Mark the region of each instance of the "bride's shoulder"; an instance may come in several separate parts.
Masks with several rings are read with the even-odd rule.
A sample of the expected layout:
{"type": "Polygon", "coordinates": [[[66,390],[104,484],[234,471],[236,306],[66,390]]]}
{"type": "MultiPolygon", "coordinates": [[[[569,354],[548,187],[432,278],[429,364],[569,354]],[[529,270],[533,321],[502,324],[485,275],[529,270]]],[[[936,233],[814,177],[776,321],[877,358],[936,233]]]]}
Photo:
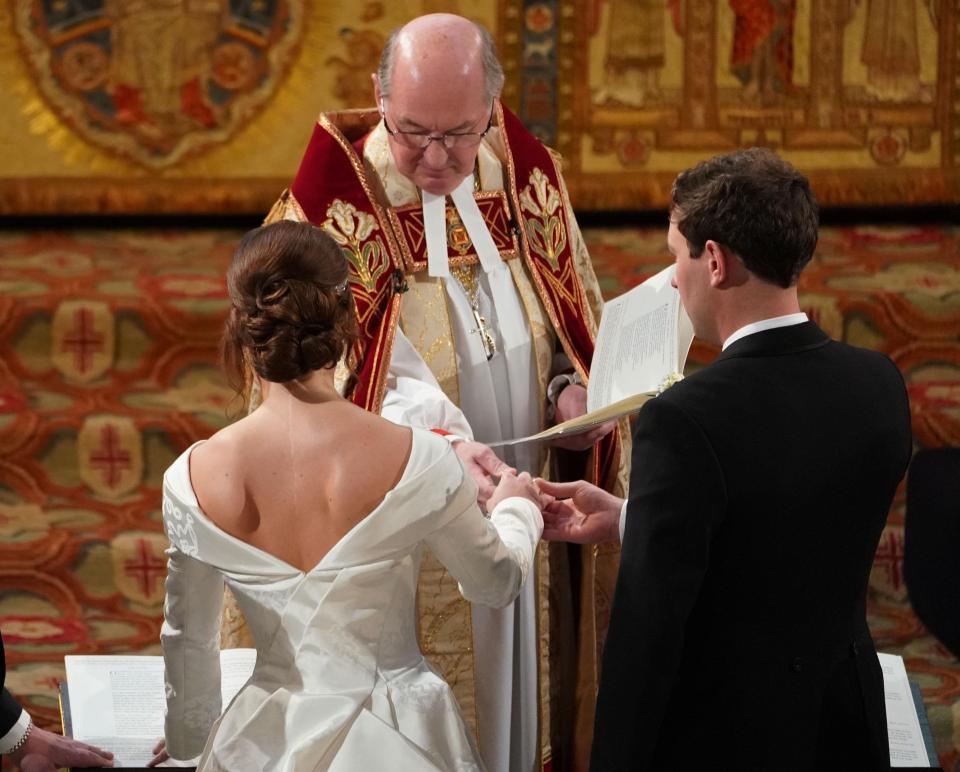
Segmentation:
{"type": "Polygon", "coordinates": [[[412,437],[412,448],[425,463],[439,463],[455,461],[456,456],[449,441],[443,436],[430,430],[414,427],[411,431],[412,437]]]}
{"type": "Polygon", "coordinates": [[[213,459],[228,459],[238,451],[243,441],[244,430],[243,421],[232,424],[219,430],[204,441],[197,444],[193,449],[190,460],[192,465],[208,463],[213,459]]]}
{"type": "Polygon", "coordinates": [[[420,483],[420,487],[425,487],[445,492],[449,496],[454,495],[469,478],[460,460],[447,439],[429,430],[414,428],[412,432],[412,442],[410,456],[404,480],[411,483],[420,483]]]}
{"type": "Polygon", "coordinates": [[[225,484],[235,488],[233,481],[238,480],[237,465],[240,454],[240,444],[234,424],[217,432],[208,439],[197,441],[186,449],[164,473],[164,493],[190,505],[200,506],[199,502],[208,498],[212,488],[221,487],[225,484]]]}

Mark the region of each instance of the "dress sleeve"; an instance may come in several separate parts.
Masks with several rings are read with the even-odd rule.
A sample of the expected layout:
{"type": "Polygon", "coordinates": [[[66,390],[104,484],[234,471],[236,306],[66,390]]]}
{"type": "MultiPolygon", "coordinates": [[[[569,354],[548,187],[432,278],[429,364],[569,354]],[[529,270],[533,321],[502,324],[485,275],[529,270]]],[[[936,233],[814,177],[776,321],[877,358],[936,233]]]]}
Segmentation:
{"type": "MultiPolygon", "coordinates": [[[[161,643],[164,658],[167,707],[165,733],[168,754],[175,759],[191,759],[201,753],[213,724],[221,712],[221,693],[219,647],[219,620],[222,604],[224,581],[221,572],[186,552],[196,553],[196,541],[177,539],[184,527],[181,519],[179,534],[168,521],[167,528],[172,544],[167,551],[168,565],[161,643]]],[[[163,516],[167,519],[168,508],[166,499],[163,516]]]]}
{"type": "Polygon", "coordinates": [[[427,429],[441,429],[469,440],[473,439],[473,432],[463,413],[445,394],[422,358],[398,327],[387,377],[381,416],[397,424],[427,429]]]}
{"type": "MultiPolygon", "coordinates": [[[[522,497],[508,498],[499,503],[489,519],[485,517],[476,502],[474,494],[470,503],[464,510],[427,538],[426,543],[459,584],[460,593],[469,601],[492,607],[504,607],[516,598],[530,570],[543,527],[542,515],[534,503],[522,497]]],[[[474,486],[473,480],[466,476],[463,484],[474,486]]]]}

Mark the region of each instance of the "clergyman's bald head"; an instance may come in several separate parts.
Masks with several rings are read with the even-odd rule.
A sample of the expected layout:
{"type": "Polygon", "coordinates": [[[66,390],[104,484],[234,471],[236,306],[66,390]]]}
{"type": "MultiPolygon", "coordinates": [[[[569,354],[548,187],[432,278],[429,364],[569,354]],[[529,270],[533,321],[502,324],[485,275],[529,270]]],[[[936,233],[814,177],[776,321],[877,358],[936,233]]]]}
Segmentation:
{"type": "Polygon", "coordinates": [[[491,100],[499,96],[503,86],[504,74],[496,54],[494,41],[485,28],[463,17],[451,14],[437,13],[419,17],[394,31],[387,40],[381,55],[378,76],[381,94],[387,98],[390,94],[392,81],[398,68],[403,68],[403,74],[427,88],[454,82],[460,87],[469,87],[474,79],[481,78],[486,100],[491,100]]]}

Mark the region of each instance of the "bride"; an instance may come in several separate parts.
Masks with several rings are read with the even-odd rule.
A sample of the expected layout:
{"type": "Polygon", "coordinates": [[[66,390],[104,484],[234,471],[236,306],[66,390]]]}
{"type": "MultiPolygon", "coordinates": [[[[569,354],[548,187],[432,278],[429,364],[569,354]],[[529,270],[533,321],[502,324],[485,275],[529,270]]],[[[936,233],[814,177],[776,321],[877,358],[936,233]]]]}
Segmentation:
{"type": "Polygon", "coordinates": [[[537,491],[528,475],[504,474],[484,516],[476,502],[476,487],[445,439],[435,434],[390,423],[342,398],[334,387],[334,367],[357,336],[345,257],[331,239],[309,223],[277,222],[246,234],[227,273],[231,308],[223,339],[224,362],[236,383],[250,367],[262,389],[262,404],[253,413],[186,450],[164,474],[163,517],[170,544],[162,643],[166,672],[166,751],[174,760],[200,756],[199,770],[479,770],[483,767],[450,688],[419,652],[416,636],[415,592],[421,550],[426,544],[459,582],[462,594],[473,602],[500,607],[514,600],[529,572],[542,527],[537,491]],[[250,625],[258,660],[251,678],[221,715],[218,624],[224,581],[229,585],[250,625]]]}

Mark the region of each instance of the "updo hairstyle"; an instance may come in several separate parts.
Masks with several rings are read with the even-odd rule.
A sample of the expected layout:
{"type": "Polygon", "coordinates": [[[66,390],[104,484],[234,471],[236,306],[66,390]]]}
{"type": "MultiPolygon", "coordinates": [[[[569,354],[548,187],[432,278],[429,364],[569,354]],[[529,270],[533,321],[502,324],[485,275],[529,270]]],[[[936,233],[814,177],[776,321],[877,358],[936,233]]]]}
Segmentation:
{"type": "Polygon", "coordinates": [[[293,381],[315,370],[335,366],[359,337],[351,293],[347,283],[348,264],[339,246],[322,230],[310,224],[283,220],[250,231],[242,239],[227,273],[227,290],[232,303],[221,342],[221,354],[228,378],[239,391],[246,385],[246,364],[262,378],[272,382],[293,381]]]}

